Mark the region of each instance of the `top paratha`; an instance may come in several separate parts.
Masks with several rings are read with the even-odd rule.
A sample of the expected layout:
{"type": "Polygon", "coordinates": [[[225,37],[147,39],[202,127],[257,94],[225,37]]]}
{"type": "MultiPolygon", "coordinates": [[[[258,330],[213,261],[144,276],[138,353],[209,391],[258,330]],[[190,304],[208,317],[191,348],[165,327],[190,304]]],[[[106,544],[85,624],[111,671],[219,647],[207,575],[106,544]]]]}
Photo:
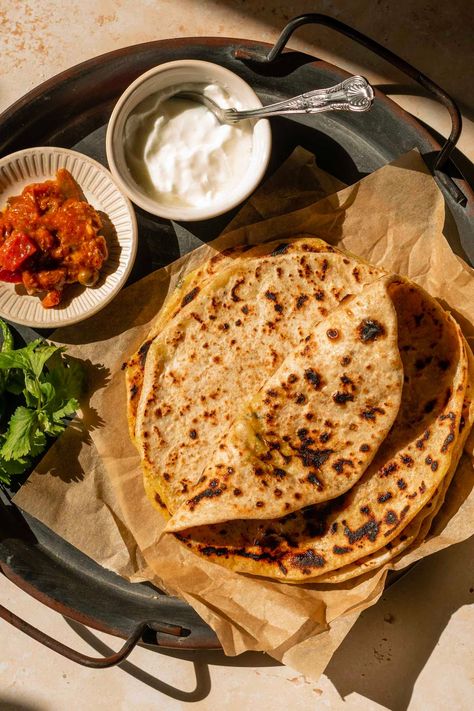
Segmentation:
{"type": "Polygon", "coordinates": [[[398,348],[397,316],[388,291],[392,278],[384,277],[370,285],[360,294],[347,300],[313,328],[311,323],[306,324],[308,334],[267,381],[259,392],[245,404],[234,424],[221,440],[198,483],[190,491],[188,499],[169,522],[168,530],[181,530],[189,527],[234,519],[279,517],[303,507],[335,498],[350,489],[362,475],[385,438],[399,410],[403,381],[403,370],[398,348]]]}
{"type": "Polygon", "coordinates": [[[359,293],[366,285],[383,275],[382,271],[338,250],[315,238],[303,238],[258,246],[236,259],[201,288],[186,297],[186,308],[169,322],[149,347],[136,424],[137,443],[142,459],[147,491],[162,508],[172,513],[187,499],[190,488],[201,475],[217,443],[232,423],[244,398],[257,391],[307,333],[307,323],[315,324],[327,316],[347,295],[359,293]]]}

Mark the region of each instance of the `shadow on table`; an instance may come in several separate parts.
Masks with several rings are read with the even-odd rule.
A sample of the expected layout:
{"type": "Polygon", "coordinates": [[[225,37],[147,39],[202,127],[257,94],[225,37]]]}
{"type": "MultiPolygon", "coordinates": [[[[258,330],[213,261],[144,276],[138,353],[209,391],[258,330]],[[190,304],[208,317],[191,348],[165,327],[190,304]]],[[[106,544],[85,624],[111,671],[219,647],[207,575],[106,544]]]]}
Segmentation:
{"type": "Polygon", "coordinates": [[[355,692],[394,711],[405,711],[408,706],[417,680],[439,640],[452,615],[463,606],[474,602],[474,537],[426,558],[418,564],[403,578],[387,591],[376,605],[364,611],[331,660],[325,672],[342,697],[355,692]]]}
{"type": "MultiPolygon", "coordinates": [[[[227,657],[220,651],[196,651],[174,650],[159,648],[148,648],[152,652],[190,662],[194,665],[196,680],[196,687],[191,692],[183,691],[162,681],[129,661],[122,662],[119,666],[123,671],[150,687],[178,701],[193,702],[201,701],[209,695],[211,688],[211,680],[208,666],[219,666],[258,667],[281,666],[279,662],[262,653],[254,652],[245,653],[237,657],[227,657]]],[[[105,656],[111,655],[114,651],[97,637],[93,632],[74,621],[65,618],[65,620],[73,630],[99,654],[105,656]]]]}
{"type": "Polygon", "coordinates": [[[0,711],[46,711],[46,706],[35,701],[34,703],[31,702],[17,701],[12,698],[0,697],[0,711]]]}
{"type": "MultiPolygon", "coordinates": [[[[474,602],[474,537],[426,558],[386,591],[378,603],[363,613],[334,655],[325,672],[341,696],[345,697],[354,692],[394,711],[406,711],[416,682],[453,614],[464,605],[474,602]]],[[[153,652],[194,663],[196,685],[193,691],[183,691],[162,681],[129,661],[119,664],[122,670],[148,686],[178,701],[197,702],[207,697],[211,689],[209,666],[262,667],[281,666],[277,661],[262,653],[249,652],[236,657],[227,657],[220,651],[195,651],[148,648],[153,652]]],[[[109,656],[114,651],[88,629],[73,621],[66,620],[73,630],[99,654],[109,656]]]]}

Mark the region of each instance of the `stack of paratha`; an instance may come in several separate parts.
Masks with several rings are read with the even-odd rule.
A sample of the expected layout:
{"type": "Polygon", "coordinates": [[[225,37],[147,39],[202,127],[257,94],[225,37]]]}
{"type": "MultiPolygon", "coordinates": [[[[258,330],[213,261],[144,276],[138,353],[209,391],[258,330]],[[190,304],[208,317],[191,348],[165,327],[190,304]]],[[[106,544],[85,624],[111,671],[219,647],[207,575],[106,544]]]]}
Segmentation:
{"type": "Polygon", "coordinates": [[[454,319],[423,289],[308,235],[262,245],[229,249],[186,277],[184,288],[174,294],[160,314],[146,342],[129,361],[126,371],[131,435],[141,455],[147,494],[156,507],[169,517],[166,530],[198,555],[240,572],[292,582],[340,582],[379,567],[425,537],[446,495],[474,417],[471,393],[473,376],[472,356],[454,319]]]}

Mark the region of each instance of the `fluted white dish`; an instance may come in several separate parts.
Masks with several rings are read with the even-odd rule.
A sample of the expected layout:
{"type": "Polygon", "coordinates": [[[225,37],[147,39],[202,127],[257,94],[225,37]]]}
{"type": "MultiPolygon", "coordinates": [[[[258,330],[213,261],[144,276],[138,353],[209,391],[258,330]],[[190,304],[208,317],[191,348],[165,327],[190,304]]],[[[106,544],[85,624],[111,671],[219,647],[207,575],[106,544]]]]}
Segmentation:
{"type": "Polygon", "coordinates": [[[137,222],[132,204],[116,184],[108,170],[98,162],[85,155],[69,149],[52,147],[35,147],[16,152],[0,159],[0,209],[4,209],[8,198],[20,194],[26,185],[54,178],[58,169],[63,168],[68,170],[80,186],[88,202],[98,211],[105,213],[114,227],[115,234],[108,241],[109,255],[102,268],[98,285],[88,288],[77,284],[66,284],[62,302],[56,307],[47,309],[42,306],[39,296],[28,296],[22,285],[0,282],[0,316],[18,324],[39,328],[52,328],[77,323],[96,313],[112,300],[126,282],[135,258],[137,246],[137,222]]]}

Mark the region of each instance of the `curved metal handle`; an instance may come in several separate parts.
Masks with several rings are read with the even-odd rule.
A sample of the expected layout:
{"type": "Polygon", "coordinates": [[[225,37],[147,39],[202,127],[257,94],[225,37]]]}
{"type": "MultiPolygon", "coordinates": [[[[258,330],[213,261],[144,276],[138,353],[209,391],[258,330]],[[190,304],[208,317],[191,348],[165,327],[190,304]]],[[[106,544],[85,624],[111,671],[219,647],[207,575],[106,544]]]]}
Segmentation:
{"type": "Polygon", "coordinates": [[[331,28],[355,41],[378,55],[409,76],[435,96],[448,109],[451,119],[451,131],[440,151],[433,166],[433,172],[439,172],[438,177],[455,201],[462,205],[466,205],[467,199],[449,175],[439,173],[449,158],[460,136],[462,127],[462,118],[458,107],[454,101],[442,88],[413,66],[377,42],[357,30],[334,18],[320,13],[308,13],[291,19],[281,33],[274,46],[266,56],[257,56],[244,50],[237,50],[235,57],[241,59],[250,59],[257,62],[270,63],[279,57],[295,30],[305,24],[318,24],[331,28]]]}
{"type": "Polygon", "coordinates": [[[180,637],[188,636],[191,632],[179,626],[169,625],[152,621],[146,621],[139,624],[133,631],[119,651],[108,657],[97,658],[89,656],[75,650],[56,640],[0,605],[0,617],[18,629],[42,644],[65,657],[81,665],[92,668],[107,668],[118,664],[125,659],[139,642],[143,641],[143,637],[146,632],[160,632],[180,637]]]}

